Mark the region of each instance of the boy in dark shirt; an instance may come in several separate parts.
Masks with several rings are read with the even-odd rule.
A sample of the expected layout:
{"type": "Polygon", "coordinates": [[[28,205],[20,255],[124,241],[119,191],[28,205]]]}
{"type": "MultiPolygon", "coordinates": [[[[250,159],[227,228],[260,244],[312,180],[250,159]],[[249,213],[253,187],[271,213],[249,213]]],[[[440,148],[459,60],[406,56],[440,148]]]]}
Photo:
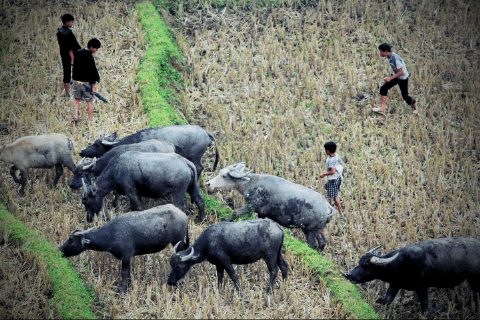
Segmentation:
{"type": "Polygon", "coordinates": [[[58,41],[63,69],[63,81],[65,93],[66,96],[70,96],[71,69],[74,61],[74,52],[81,48],[81,47],[77,41],[76,38],[71,29],[74,23],[74,17],[70,14],[66,14],[62,15],[61,19],[63,24],[62,27],[58,28],[56,36],[58,41]]]}
{"type": "Polygon", "coordinates": [[[75,63],[72,70],[72,79],[73,77],[72,85],[74,100],[73,99],[74,111],[73,120],[75,125],[78,122],[80,114],[79,110],[79,106],[81,99],[87,102],[87,112],[88,120],[92,120],[94,107],[93,104],[93,98],[96,91],[96,83],[100,81],[99,73],[98,73],[93,55],[97,52],[101,45],[100,41],[94,37],[88,41],[87,47],[76,51],[75,54],[75,63]]]}

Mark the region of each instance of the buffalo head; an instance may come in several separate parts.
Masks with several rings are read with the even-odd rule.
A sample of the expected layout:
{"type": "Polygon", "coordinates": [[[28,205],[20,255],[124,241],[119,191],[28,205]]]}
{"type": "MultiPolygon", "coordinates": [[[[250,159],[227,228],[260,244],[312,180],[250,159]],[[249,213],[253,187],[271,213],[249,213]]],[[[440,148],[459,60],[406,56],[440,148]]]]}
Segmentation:
{"type": "Polygon", "coordinates": [[[192,246],[185,250],[181,251],[176,251],[180,245],[180,241],[174,248],[174,252],[170,259],[171,271],[168,278],[167,283],[169,285],[176,285],[178,281],[182,279],[189,270],[196,262],[196,258],[194,249],[192,246]]]}
{"type": "Polygon", "coordinates": [[[112,148],[119,141],[116,141],[117,136],[116,131],[108,136],[105,137],[101,139],[97,139],[94,143],[81,151],[80,154],[81,157],[88,157],[92,158],[95,157],[99,157],[101,156],[112,148]]]}
{"type": "Polygon", "coordinates": [[[219,174],[215,177],[207,182],[207,189],[209,193],[221,190],[230,190],[234,188],[238,183],[243,182],[249,181],[251,179],[247,176],[251,173],[249,171],[245,172],[245,164],[242,162],[235,164],[231,165],[220,170],[219,174]]]}
{"type": "Polygon", "coordinates": [[[94,181],[87,184],[84,178],[81,179],[83,188],[82,197],[82,202],[84,205],[87,212],[87,222],[92,222],[94,215],[98,213],[102,209],[103,201],[103,197],[98,194],[96,185],[94,181]]]}
{"type": "Polygon", "coordinates": [[[90,240],[85,238],[85,234],[90,230],[81,231],[75,230],[69,237],[59,248],[59,249],[64,257],[68,257],[75,256],[81,253],[87,249],[87,246],[90,242],[90,240]]]}
{"type": "Polygon", "coordinates": [[[388,273],[387,267],[394,261],[398,258],[400,252],[392,252],[382,257],[377,256],[377,251],[380,247],[376,247],[376,248],[369,250],[365,255],[361,257],[358,265],[351,271],[343,275],[348,279],[353,282],[358,283],[363,283],[377,279],[381,279],[385,277],[386,273],[388,273]]]}

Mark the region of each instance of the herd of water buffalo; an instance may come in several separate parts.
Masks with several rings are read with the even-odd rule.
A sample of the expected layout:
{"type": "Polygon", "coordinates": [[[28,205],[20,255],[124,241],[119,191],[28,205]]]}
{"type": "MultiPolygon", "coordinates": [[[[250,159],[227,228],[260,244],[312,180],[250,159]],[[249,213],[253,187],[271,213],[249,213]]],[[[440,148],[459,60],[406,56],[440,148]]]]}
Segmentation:
{"type": "MultiPolygon", "coordinates": [[[[205,220],[205,204],[200,192],[199,179],[203,170],[201,158],[210,146],[215,145],[214,172],[219,162],[218,147],[212,134],[197,125],[177,125],[145,129],[120,139],[114,134],[99,139],[80,152],[81,160],[75,166],[73,141],[61,133],[22,137],[10,144],[0,148],[0,159],[11,164],[10,173],[16,183],[20,184],[19,194],[23,196],[28,179],[28,168],[55,168],[54,186],[58,183],[65,166],[73,172],[71,189],[82,189],[82,202],[85,206],[87,222],[92,222],[96,213],[101,212],[104,197],[113,191],[116,200],[119,195],[127,196],[132,211],[118,216],[98,228],[73,232],[59,248],[65,257],[77,255],[86,250],[108,251],[122,263],[119,292],[126,292],[130,282],[130,261],[133,256],[159,252],[171,243],[174,248],[170,261],[171,272],[168,278],[168,285],[176,285],[194,264],[207,260],[216,266],[218,285],[222,287],[225,270],[238,290],[239,282],[232,264],[249,264],[261,259],[266,262],[270,276],[267,291],[271,291],[279,268],[285,280],[289,268],[282,255],[284,233],[281,226],[302,229],[309,246],[321,252],[326,244],[324,229],[336,212],[323,195],[311,189],[276,176],[249,172],[243,163],[236,163],[221,169],[216,177],[205,183],[209,192],[236,190],[243,195],[246,205],[235,212],[231,219],[208,226],[190,246],[185,199],[186,192],[199,211],[194,222],[200,223],[205,220]],[[168,197],[172,204],[162,205],[145,210],[141,197],[158,199],[168,197]],[[247,212],[255,212],[259,218],[254,220],[231,221],[247,212]]],[[[427,293],[428,287],[441,287],[452,288],[467,280],[475,295],[477,309],[480,292],[480,239],[466,237],[453,237],[428,240],[408,245],[380,256],[376,247],[360,258],[358,267],[343,275],[352,282],[361,283],[379,279],[390,284],[385,297],[377,302],[390,304],[400,289],[416,291],[423,310],[429,309],[427,293]]]]}

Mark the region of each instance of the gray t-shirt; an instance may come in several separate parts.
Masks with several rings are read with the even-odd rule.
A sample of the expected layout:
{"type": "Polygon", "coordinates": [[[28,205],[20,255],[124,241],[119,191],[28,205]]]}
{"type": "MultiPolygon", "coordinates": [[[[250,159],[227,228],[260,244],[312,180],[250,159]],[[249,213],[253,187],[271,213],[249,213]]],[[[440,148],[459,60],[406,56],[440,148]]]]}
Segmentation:
{"type": "Polygon", "coordinates": [[[397,73],[400,68],[403,68],[404,73],[403,75],[399,77],[399,79],[404,80],[408,78],[409,77],[409,73],[407,69],[406,65],[403,59],[398,54],[394,53],[393,52],[391,56],[389,59],[389,63],[394,73],[397,73]]]}

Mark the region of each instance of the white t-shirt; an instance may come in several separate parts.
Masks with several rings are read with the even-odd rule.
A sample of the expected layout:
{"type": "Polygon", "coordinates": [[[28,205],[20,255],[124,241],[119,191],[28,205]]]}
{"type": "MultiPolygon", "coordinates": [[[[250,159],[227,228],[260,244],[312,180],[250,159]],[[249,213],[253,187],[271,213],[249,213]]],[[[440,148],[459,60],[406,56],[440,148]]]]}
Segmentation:
{"type": "Polygon", "coordinates": [[[327,179],[330,180],[334,180],[342,177],[344,161],[336,154],[335,156],[331,157],[332,156],[327,156],[326,163],[326,170],[329,171],[329,169],[335,167],[336,171],[336,173],[332,175],[327,175],[327,179]]]}

